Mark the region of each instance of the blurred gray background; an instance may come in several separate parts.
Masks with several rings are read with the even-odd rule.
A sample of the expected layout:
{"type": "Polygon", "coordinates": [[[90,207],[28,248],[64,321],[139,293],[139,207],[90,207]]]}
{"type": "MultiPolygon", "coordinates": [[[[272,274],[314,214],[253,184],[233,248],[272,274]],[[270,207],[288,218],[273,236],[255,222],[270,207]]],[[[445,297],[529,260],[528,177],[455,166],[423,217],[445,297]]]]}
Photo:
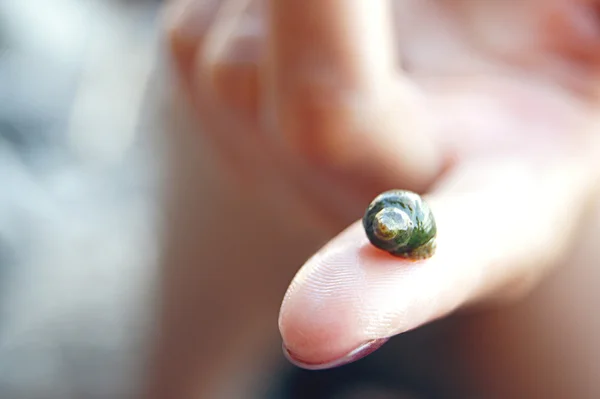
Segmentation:
{"type": "Polygon", "coordinates": [[[135,384],[143,339],[145,307],[157,255],[157,173],[160,157],[152,143],[152,131],[140,124],[143,100],[155,64],[157,1],[57,0],[0,0],[0,399],[73,398],[125,398],[135,384]]]}

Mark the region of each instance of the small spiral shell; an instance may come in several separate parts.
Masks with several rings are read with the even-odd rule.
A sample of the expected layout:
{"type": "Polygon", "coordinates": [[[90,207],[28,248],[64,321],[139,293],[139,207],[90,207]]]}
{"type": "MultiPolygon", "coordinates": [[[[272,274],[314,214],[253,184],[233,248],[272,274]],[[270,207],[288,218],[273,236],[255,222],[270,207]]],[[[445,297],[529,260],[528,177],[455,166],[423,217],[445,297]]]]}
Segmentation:
{"type": "Polygon", "coordinates": [[[416,260],[430,257],[435,253],[437,228],[431,209],[423,199],[417,194],[409,191],[397,190],[392,190],[383,193],[376,197],[368,207],[363,218],[363,226],[367,236],[372,245],[399,257],[416,260]]]}

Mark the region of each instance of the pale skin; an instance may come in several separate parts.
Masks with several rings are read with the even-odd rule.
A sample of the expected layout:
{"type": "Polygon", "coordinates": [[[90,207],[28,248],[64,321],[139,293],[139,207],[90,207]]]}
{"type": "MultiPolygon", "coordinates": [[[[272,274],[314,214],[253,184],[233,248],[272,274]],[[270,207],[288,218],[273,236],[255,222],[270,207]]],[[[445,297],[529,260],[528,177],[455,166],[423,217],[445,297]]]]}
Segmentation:
{"type": "MultiPolygon", "coordinates": [[[[177,260],[165,270],[166,308],[187,309],[199,321],[182,334],[176,317],[167,322],[158,351],[163,367],[178,370],[159,374],[150,390],[155,397],[211,397],[220,380],[255,361],[261,352],[279,344],[273,336],[276,319],[285,348],[301,363],[315,365],[331,363],[368,341],[398,335],[471,307],[483,312],[476,323],[468,319],[464,332],[483,331],[496,343],[470,359],[475,378],[501,397],[548,397],[564,393],[577,398],[597,397],[600,385],[557,381],[541,386],[534,371],[551,366],[510,359],[511,353],[528,349],[509,345],[505,337],[520,333],[531,340],[550,328],[522,316],[522,306],[544,315],[556,308],[556,319],[544,320],[549,325],[567,320],[585,330],[567,338],[578,341],[572,352],[585,356],[595,352],[586,345],[596,324],[584,316],[591,300],[581,298],[582,282],[600,280],[592,266],[600,255],[597,249],[582,255],[582,232],[597,226],[592,217],[600,175],[599,104],[600,32],[594,24],[594,1],[402,0],[391,3],[381,0],[268,1],[263,2],[182,0],[171,3],[165,23],[182,103],[191,104],[204,138],[228,172],[214,198],[257,189],[236,216],[256,213],[260,226],[281,225],[307,241],[287,243],[285,234],[272,233],[270,245],[238,259],[231,254],[226,272],[215,265],[211,273],[193,268],[177,270],[177,260]],[[433,209],[439,228],[436,256],[417,265],[371,250],[359,220],[367,203],[377,194],[392,187],[422,192],[433,209]],[[568,293],[569,305],[548,303],[550,289],[568,293]],[[530,376],[512,384],[499,383],[515,368],[530,376]],[[168,347],[177,341],[179,357],[168,347]],[[531,293],[542,281],[545,288],[531,293]],[[494,362],[493,368],[476,366],[494,362]]],[[[567,370],[580,378],[594,366],[575,355],[567,370]]],[[[235,214],[236,200],[220,198],[214,201],[235,214]]],[[[183,144],[189,158],[195,149],[183,144]]],[[[216,222],[229,223],[226,215],[216,222]]]]}

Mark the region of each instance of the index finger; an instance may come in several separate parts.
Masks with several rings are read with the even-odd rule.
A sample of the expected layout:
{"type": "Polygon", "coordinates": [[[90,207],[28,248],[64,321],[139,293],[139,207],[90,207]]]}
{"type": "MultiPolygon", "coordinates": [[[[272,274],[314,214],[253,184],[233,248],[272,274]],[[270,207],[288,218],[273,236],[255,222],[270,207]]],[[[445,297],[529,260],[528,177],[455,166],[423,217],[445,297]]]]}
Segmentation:
{"type": "Polygon", "coordinates": [[[524,159],[493,160],[468,166],[456,172],[456,180],[428,198],[438,224],[438,249],[433,257],[419,262],[406,261],[376,250],[370,245],[359,221],[333,240],[304,265],[292,282],[282,304],[279,323],[287,353],[294,363],[306,368],[322,369],[336,366],[356,360],[379,346],[389,337],[407,331],[444,316],[466,305],[512,300],[526,293],[564,257],[576,238],[590,200],[596,195],[598,174],[597,161],[578,156],[570,159],[549,159],[543,165],[524,159]]]}

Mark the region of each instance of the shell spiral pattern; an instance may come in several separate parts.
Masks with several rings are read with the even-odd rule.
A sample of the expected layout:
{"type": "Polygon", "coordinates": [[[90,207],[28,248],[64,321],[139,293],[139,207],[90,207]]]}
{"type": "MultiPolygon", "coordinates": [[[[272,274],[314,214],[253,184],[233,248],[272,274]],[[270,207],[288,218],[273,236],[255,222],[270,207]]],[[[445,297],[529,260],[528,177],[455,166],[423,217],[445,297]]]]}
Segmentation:
{"type": "Polygon", "coordinates": [[[435,253],[436,243],[437,227],[431,209],[423,199],[417,194],[409,191],[399,190],[391,190],[381,194],[372,201],[368,207],[363,218],[363,226],[367,236],[372,245],[393,255],[404,258],[417,260],[431,257],[435,253]]]}

